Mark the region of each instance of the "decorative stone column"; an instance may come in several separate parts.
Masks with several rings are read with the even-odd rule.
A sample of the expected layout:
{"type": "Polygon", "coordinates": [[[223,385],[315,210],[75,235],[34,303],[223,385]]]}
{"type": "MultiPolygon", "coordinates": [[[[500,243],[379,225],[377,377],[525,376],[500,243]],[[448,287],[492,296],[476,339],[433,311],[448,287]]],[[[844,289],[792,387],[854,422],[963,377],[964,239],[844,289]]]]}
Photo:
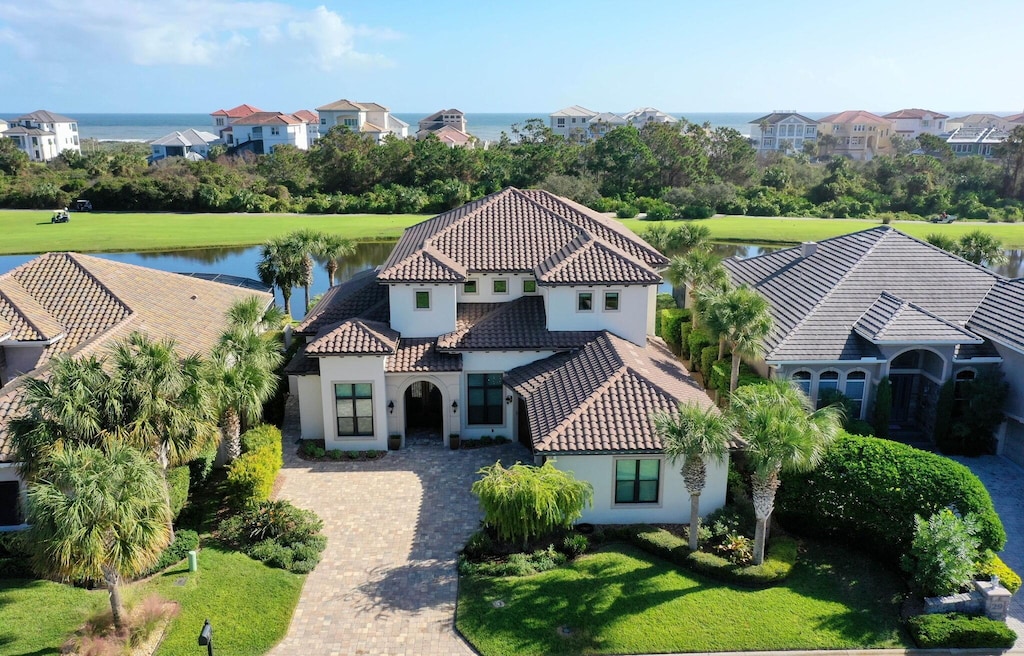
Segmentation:
{"type": "Polygon", "coordinates": [[[1011,597],[1011,593],[999,583],[998,577],[993,576],[991,581],[975,581],[974,584],[976,589],[982,596],[984,604],[984,612],[986,616],[991,619],[1005,622],[1008,614],[1011,597]]]}

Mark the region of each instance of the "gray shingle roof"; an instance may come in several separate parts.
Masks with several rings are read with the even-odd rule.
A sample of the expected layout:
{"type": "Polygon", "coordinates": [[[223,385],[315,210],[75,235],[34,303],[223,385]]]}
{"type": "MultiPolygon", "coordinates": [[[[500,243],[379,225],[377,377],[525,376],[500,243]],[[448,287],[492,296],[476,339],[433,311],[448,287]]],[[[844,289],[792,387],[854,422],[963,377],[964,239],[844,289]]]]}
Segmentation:
{"type": "Polygon", "coordinates": [[[45,110],[38,110],[33,112],[11,119],[12,122],[29,121],[44,123],[74,123],[76,119],[71,118],[45,110]]]}
{"type": "Polygon", "coordinates": [[[980,344],[983,340],[976,335],[888,292],[882,292],[875,301],[854,324],[854,330],[860,335],[875,344],[937,343],[958,344],[975,343],[980,344]]]}
{"type": "Polygon", "coordinates": [[[1009,345],[1019,351],[1024,352],[1024,278],[1012,280],[1001,280],[992,288],[971,317],[967,326],[980,334],[1009,345]]]}

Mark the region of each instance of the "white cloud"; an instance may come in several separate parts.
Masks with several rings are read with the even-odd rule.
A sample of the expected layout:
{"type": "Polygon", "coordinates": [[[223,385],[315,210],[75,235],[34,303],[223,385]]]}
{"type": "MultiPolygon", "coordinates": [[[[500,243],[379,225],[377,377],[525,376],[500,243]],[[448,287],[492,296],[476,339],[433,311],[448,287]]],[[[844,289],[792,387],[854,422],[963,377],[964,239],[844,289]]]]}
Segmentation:
{"type": "Polygon", "coordinates": [[[98,55],[143,66],[174,65],[213,67],[232,62],[251,63],[251,57],[273,57],[329,70],[346,65],[386,65],[385,57],[358,49],[357,40],[387,40],[399,37],[392,30],[351,25],[338,13],[321,6],[311,10],[301,10],[281,2],[246,2],[238,0],[179,1],[125,0],[37,0],[28,12],[26,3],[0,0],[0,13],[7,27],[0,27],[0,51],[8,45],[17,59],[78,62],[98,55]]]}

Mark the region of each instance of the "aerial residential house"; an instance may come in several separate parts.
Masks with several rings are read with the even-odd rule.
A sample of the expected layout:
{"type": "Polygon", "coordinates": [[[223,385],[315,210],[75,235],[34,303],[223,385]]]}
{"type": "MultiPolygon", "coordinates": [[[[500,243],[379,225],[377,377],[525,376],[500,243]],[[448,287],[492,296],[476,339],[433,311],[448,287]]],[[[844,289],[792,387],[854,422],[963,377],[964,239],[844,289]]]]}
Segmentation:
{"type": "Polygon", "coordinates": [[[895,134],[895,123],[893,119],[884,118],[863,110],[851,110],[828,116],[818,120],[818,134],[819,150],[828,150],[826,154],[846,156],[852,159],[865,161],[879,155],[892,153],[891,137],[895,134]],[[829,139],[824,139],[825,135],[830,135],[829,139]]]}
{"type": "Polygon", "coordinates": [[[893,120],[895,124],[895,130],[897,135],[906,139],[914,139],[922,134],[939,135],[947,132],[946,121],[950,116],[937,112],[916,108],[902,109],[885,115],[881,118],[893,120]]]}
{"type": "Polygon", "coordinates": [[[251,105],[243,104],[228,110],[220,109],[211,114],[214,126],[217,128],[217,133],[225,144],[232,147],[235,143],[232,133],[232,126],[234,122],[255,113],[263,112],[263,110],[251,105]]]}
{"type": "Polygon", "coordinates": [[[936,419],[935,412],[940,387],[948,381],[970,381],[989,369],[1002,368],[1012,390],[1005,423],[998,433],[998,451],[1024,466],[1024,279],[1012,280],[885,226],[742,260],[731,258],[723,261],[734,283],[751,285],[769,301],[775,326],[763,345],[764,356],[751,363],[763,376],[793,380],[814,401],[819,402],[827,390],[838,390],[852,400],[855,418],[870,419],[879,380],[887,376],[892,384],[891,434],[907,441],[930,440],[936,419]]]}
{"type": "Polygon", "coordinates": [[[234,151],[246,150],[258,154],[271,154],[279,145],[290,145],[302,150],[309,150],[309,141],[306,122],[292,115],[278,112],[257,112],[235,120],[231,127],[234,141],[233,146],[234,151]]]}
{"type": "Polygon", "coordinates": [[[993,158],[995,154],[995,147],[1009,137],[1009,132],[997,127],[960,127],[948,135],[945,140],[957,157],[978,156],[985,158],[993,158]]]}
{"type": "Polygon", "coordinates": [[[994,128],[1001,131],[1008,132],[1013,129],[1014,124],[1009,118],[991,114],[979,113],[948,119],[946,123],[948,131],[954,131],[960,128],[994,128]]]}
{"type": "Polygon", "coordinates": [[[660,110],[650,107],[636,108],[622,116],[628,124],[638,129],[649,123],[679,123],[678,118],[660,110]]]}
{"type": "Polygon", "coordinates": [[[269,306],[274,297],[256,281],[237,280],[237,285],[156,270],[76,253],[46,253],[0,276],[0,528],[18,525],[22,520],[20,499],[24,491],[9,442],[9,420],[23,412],[24,384],[28,377],[46,378],[53,357],[103,355],[116,342],[137,330],[156,340],[174,339],[182,355],[209,352],[229,323],[225,314],[233,302],[255,296],[269,306]]]}
{"type": "Polygon", "coordinates": [[[425,134],[439,130],[445,126],[450,126],[464,133],[467,133],[467,124],[464,113],[457,109],[445,109],[434,113],[418,122],[418,126],[417,137],[422,139],[425,134]]]}
{"type": "Polygon", "coordinates": [[[589,121],[600,113],[575,105],[574,105],[549,114],[550,126],[553,133],[575,142],[589,141],[591,135],[589,121]]]}
{"type": "Polygon", "coordinates": [[[0,121],[0,136],[14,140],[20,150],[26,153],[31,161],[44,162],[54,159],[63,151],[81,152],[77,120],[44,110],[39,110],[34,112],[4,121],[0,121]]]}
{"type": "Polygon", "coordinates": [[[324,132],[337,125],[343,125],[351,130],[365,135],[380,143],[389,135],[404,139],[409,136],[408,131],[409,125],[391,114],[387,108],[376,103],[358,103],[343,99],[317,108],[321,128],[324,132]]]}
{"type": "Polygon", "coordinates": [[[319,139],[320,135],[319,129],[320,123],[319,116],[315,113],[309,110],[302,109],[295,112],[291,115],[306,123],[306,129],[308,142],[308,146],[311,147],[319,139]]]}
{"type": "Polygon", "coordinates": [[[794,111],[776,110],[769,114],[750,121],[751,129],[751,140],[759,154],[775,151],[789,152],[801,150],[805,142],[815,142],[817,138],[818,122],[794,111]]]}
{"type": "MultiPolygon", "coordinates": [[[[294,331],[305,343],[286,368],[292,394],[298,397],[302,438],[324,440],[328,449],[359,450],[387,448],[389,434],[447,446],[453,433],[465,440],[501,435],[516,439],[530,449],[537,463],[548,461],[595,486],[594,507],[585,511],[583,521],[613,523],[689,521],[688,498],[678,466],[669,465],[650,418],[653,412],[674,410],[683,401],[711,407],[709,399],[653,333],[656,291],[668,259],[618,223],[578,204],[541,190],[506,189],[408,228],[384,264],[329,290],[294,331]]],[[[702,515],[724,504],[726,464],[712,464],[702,500],[702,515]]]]}
{"type": "Polygon", "coordinates": [[[1004,121],[1005,120],[1010,124],[1011,128],[1017,126],[1024,125],[1024,112],[1004,117],[1004,121]]]}
{"type": "Polygon", "coordinates": [[[591,138],[596,139],[604,136],[613,129],[628,125],[628,121],[622,116],[608,112],[603,112],[591,117],[589,124],[589,133],[591,138]]]}
{"type": "Polygon", "coordinates": [[[426,138],[432,135],[450,147],[455,147],[474,148],[477,144],[477,138],[452,126],[446,125],[436,130],[424,133],[418,133],[418,138],[426,138]]]}
{"type": "Polygon", "coordinates": [[[177,131],[150,142],[151,152],[149,159],[151,163],[170,157],[186,157],[190,159],[207,159],[210,147],[220,141],[220,137],[208,132],[189,129],[184,131],[177,131]]]}

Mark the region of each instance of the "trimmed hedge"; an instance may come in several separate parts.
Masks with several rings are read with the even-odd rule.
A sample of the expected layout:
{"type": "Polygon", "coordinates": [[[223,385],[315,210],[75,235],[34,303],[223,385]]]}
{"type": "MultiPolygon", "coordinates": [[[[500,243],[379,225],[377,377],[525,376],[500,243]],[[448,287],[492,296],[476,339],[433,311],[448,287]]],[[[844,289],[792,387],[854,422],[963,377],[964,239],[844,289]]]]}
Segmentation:
{"type": "Polygon", "coordinates": [[[680,357],[689,361],[690,357],[689,344],[689,337],[692,332],[693,328],[692,324],[688,322],[683,322],[681,326],[680,335],[680,357]]]}
{"type": "Polygon", "coordinates": [[[947,648],[1006,648],[1013,647],[1018,635],[1004,623],[984,617],[974,617],[956,613],[923,615],[912,617],[907,621],[909,632],[919,647],[924,649],[947,648]]]}
{"type": "Polygon", "coordinates": [[[138,578],[143,578],[166,569],[171,566],[185,559],[189,551],[197,550],[199,545],[199,536],[197,532],[190,530],[177,530],[173,541],[160,555],[156,563],[149,570],[138,578]]]}
{"type": "Polygon", "coordinates": [[[682,351],[682,326],[691,321],[691,311],[688,309],[670,308],[661,310],[658,324],[660,327],[660,336],[674,349],[678,351],[682,351]]]}
{"type": "Polygon", "coordinates": [[[993,575],[998,576],[1000,584],[1008,590],[1015,595],[1022,585],[1022,581],[1020,576],[1000,559],[999,556],[989,552],[988,556],[978,563],[975,572],[976,578],[990,580],[993,575]]]}
{"type": "Polygon", "coordinates": [[[712,368],[718,357],[718,345],[714,344],[703,348],[700,352],[700,371],[704,376],[706,385],[708,385],[712,368]]]}
{"type": "Polygon", "coordinates": [[[192,460],[188,464],[191,481],[198,485],[207,481],[214,468],[218,452],[217,444],[211,442],[192,460]]]}
{"type": "Polygon", "coordinates": [[[948,506],[961,515],[973,513],[977,516],[981,548],[998,552],[1006,542],[1006,533],[984,485],[968,468],[947,458],[888,440],[844,434],[830,446],[818,468],[808,474],[788,474],[777,498],[778,517],[789,528],[812,535],[825,535],[850,541],[889,562],[894,562],[909,551],[913,539],[916,515],[927,517],[948,506]]]}
{"type": "MultiPolygon", "coordinates": [[[[708,378],[709,382],[709,387],[722,391],[728,391],[731,380],[731,356],[727,356],[726,358],[718,361],[712,366],[711,373],[708,378]]],[[[764,383],[764,379],[755,372],[745,363],[741,362],[737,386],[737,388],[752,384],[764,383]]]]}
{"type": "Polygon", "coordinates": [[[186,466],[181,466],[168,469],[166,473],[167,483],[169,488],[170,508],[173,519],[177,519],[188,498],[190,483],[190,469],[186,466]]]}
{"type": "Polygon", "coordinates": [[[687,338],[687,342],[688,352],[695,368],[700,363],[692,361],[698,361],[703,350],[709,346],[716,345],[715,341],[707,330],[701,327],[698,327],[690,332],[687,338]]]}
{"type": "Polygon", "coordinates": [[[266,447],[280,451],[282,450],[282,435],[280,429],[275,426],[267,424],[263,424],[246,431],[240,438],[242,453],[247,453],[255,451],[260,448],[266,447]]]}
{"type": "Polygon", "coordinates": [[[761,588],[773,585],[787,578],[797,560],[797,542],[791,538],[785,537],[774,538],[768,548],[764,562],[760,565],[742,566],[734,564],[722,557],[702,551],[691,552],[686,541],[670,532],[648,525],[641,524],[626,527],[624,535],[629,542],[651,554],[665,559],[677,565],[712,578],[752,588],[761,588]]]}
{"type": "Polygon", "coordinates": [[[242,436],[243,454],[228,466],[227,483],[228,492],[237,507],[254,507],[269,499],[278,472],[283,465],[282,443],[280,430],[275,427],[263,425],[252,429],[242,436]]]}

